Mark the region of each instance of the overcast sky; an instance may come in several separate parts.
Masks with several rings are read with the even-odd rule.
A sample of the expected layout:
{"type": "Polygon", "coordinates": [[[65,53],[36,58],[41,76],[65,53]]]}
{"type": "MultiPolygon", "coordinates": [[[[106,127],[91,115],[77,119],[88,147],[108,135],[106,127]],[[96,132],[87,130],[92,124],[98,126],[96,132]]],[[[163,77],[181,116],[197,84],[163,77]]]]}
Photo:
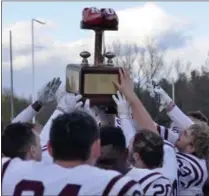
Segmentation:
{"type": "Polygon", "coordinates": [[[78,54],[83,50],[93,51],[93,33],[90,31],[81,30],[79,26],[81,18],[82,8],[94,6],[100,8],[111,8],[115,9],[119,16],[119,31],[113,32],[106,32],[105,39],[106,44],[110,43],[116,39],[124,43],[135,43],[142,45],[146,37],[152,37],[156,38],[160,46],[166,49],[166,59],[170,61],[178,58],[184,60],[185,62],[190,61],[193,63],[193,67],[198,67],[203,64],[209,49],[209,25],[206,24],[209,17],[209,2],[158,2],[154,3],[134,2],[117,2],[3,2],[2,14],[3,32],[2,37],[3,41],[2,46],[3,51],[2,82],[3,87],[9,87],[10,83],[9,66],[9,30],[12,30],[13,37],[14,71],[14,91],[20,95],[29,96],[31,92],[32,81],[31,76],[32,71],[31,66],[31,19],[35,18],[46,22],[46,25],[35,24],[35,46],[36,44],[35,54],[36,90],[38,90],[42,85],[53,77],[58,76],[62,78],[63,84],[65,81],[65,68],[68,63],[75,63],[82,62],[78,54]]]}

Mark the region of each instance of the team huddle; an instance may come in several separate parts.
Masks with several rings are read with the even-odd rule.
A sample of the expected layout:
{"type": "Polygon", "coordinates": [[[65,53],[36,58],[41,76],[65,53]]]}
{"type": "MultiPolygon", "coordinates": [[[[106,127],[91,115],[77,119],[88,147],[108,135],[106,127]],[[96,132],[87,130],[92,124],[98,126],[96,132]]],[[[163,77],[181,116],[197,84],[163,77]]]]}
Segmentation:
{"type": "Polygon", "coordinates": [[[207,119],[201,112],[191,112],[185,115],[162,88],[149,80],[147,84],[147,90],[156,103],[160,110],[165,109],[172,122],[169,128],[158,125],[152,118],[134,91],[133,84],[128,72],[120,68],[120,83],[113,81],[118,91],[112,97],[117,107],[117,117],[115,117],[115,124],[110,124],[107,115],[98,106],[91,107],[88,99],[82,102],[82,96],[68,93],[60,87],[61,82],[59,78],[55,78],[42,88],[38,94],[38,100],[29,106],[13,119],[12,123],[5,127],[2,133],[2,195],[12,195],[16,196],[27,195],[41,196],[46,195],[73,196],[81,195],[128,196],[194,196],[209,195],[208,189],[209,183],[208,177],[209,145],[209,129],[207,119]],[[57,107],[42,129],[35,124],[30,123],[33,118],[41,109],[45,105],[53,100],[57,100],[57,107]]]}

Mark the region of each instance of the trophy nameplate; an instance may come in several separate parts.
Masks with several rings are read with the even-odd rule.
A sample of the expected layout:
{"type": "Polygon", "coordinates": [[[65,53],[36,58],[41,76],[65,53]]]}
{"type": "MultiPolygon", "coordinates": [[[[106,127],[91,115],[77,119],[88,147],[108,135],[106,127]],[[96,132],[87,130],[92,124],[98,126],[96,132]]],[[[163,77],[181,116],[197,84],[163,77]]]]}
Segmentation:
{"type": "Polygon", "coordinates": [[[84,75],[84,82],[85,80],[84,87],[84,94],[101,94],[99,95],[106,94],[115,94],[116,92],[116,90],[112,83],[112,81],[117,81],[118,79],[118,75],[114,74],[88,74],[88,73],[84,75]]]}

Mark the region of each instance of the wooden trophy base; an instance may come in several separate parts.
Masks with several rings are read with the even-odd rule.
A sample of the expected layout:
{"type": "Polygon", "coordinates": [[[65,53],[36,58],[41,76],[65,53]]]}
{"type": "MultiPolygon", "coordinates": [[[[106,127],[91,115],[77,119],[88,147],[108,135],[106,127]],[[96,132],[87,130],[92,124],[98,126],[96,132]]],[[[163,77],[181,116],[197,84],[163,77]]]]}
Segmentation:
{"type": "Polygon", "coordinates": [[[76,64],[69,64],[66,68],[66,91],[72,93],[77,94],[81,94],[83,97],[83,99],[90,99],[91,106],[92,105],[100,105],[113,107],[115,104],[112,98],[112,94],[116,94],[116,89],[113,84],[112,81],[119,81],[119,68],[113,67],[104,66],[94,67],[87,67],[76,64]]]}

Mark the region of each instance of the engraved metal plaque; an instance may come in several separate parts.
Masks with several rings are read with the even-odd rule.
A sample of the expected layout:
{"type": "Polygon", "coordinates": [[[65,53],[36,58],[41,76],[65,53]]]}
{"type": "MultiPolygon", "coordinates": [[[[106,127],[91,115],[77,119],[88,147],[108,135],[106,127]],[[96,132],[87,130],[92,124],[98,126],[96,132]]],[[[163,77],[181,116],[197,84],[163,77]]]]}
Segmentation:
{"type": "Polygon", "coordinates": [[[103,95],[108,94],[114,94],[116,93],[116,89],[113,84],[112,82],[114,81],[118,81],[118,74],[91,74],[89,73],[84,75],[84,94],[98,94],[103,95]]]}

